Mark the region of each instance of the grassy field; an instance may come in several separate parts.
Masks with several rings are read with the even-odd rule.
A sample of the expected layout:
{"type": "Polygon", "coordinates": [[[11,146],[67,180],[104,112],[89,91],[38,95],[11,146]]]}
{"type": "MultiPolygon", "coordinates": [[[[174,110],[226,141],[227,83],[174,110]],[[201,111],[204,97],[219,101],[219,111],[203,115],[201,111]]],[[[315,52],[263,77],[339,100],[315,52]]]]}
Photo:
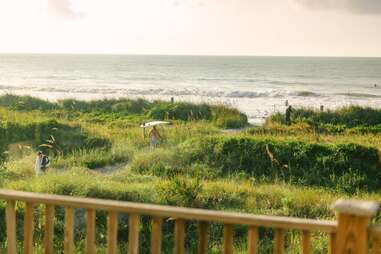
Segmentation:
{"type": "MultiPolygon", "coordinates": [[[[53,103],[34,98],[8,95],[0,97],[0,186],[5,188],[29,191],[170,205],[245,212],[257,214],[295,216],[307,218],[334,219],[334,215],[330,208],[331,203],[340,198],[357,198],[381,201],[380,186],[381,114],[381,110],[353,107],[324,113],[301,109],[295,112],[291,127],[283,124],[284,115],[278,114],[269,118],[263,127],[253,127],[248,125],[246,116],[235,109],[222,105],[202,105],[139,100],[107,100],[87,102],[72,100],[66,100],[53,103]],[[158,128],[163,137],[158,148],[152,150],[139,124],[151,120],[167,120],[171,122],[170,126],[158,128]],[[36,177],[34,170],[35,152],[40,149],[49,155],[51,166],[46,174],[36,177]],[[238,130],[226,131],[233,128],[238,130]]],[[[213,225],[211,229],[211,253],[221,253],[222,225],[213,225]]],[[[245,253],[245,228],[239,225],[235,229],[235,253],[245,253]]],[[[169,253],[173,245],[173,221],[167,221],[164,228],[164,253],[169,253]]],[[[97,218],[98,242],[105,245],[106,214],[98,213],[97,218]]],[[[261,250],[265,253],[271,252],[271,241],[273,234],[272,230],[261,230],[261,250]]],[[[148,218],[144,218],[141,239],[142,253],[149,253],[149,235],[148,218]]],[[[296,231],[287,234],[287,253],[297,253],[299,244],[296,231]]],[[[327,236],[318,234],[313,243],[314,253],[318,253],[327,248],[327,236]]],[[[189,224],[186,244],[191,251],[196,247],[195,224],[189,224]]],[[[62,236],[63,210],[57,208],[56,235],[62,236]]],[[[83,248],[84,229],[79,227],[76,236],[78,252],[83,248]]],[[[127,237],[127,229],[121,216],[119,233],[121,241],[127,237]]],[[[40,222],[36,228],[37,248],[41,248],[42,230],[40,222]]],[[[4,223],[0,223],[0,243],[4,246],[4,223]]],[[[77,224],[83,225],[83,211],[77,210],[77,224]]],[[[41,219],[42,208],[36,208],[36,219],[41,219]]],[[[18,209],[21,222],[23,209],[21,205],[18,209]]],[[[62,248],[62,243],[56,237],[57,248],[62,248]]],[[[4,216],[4,205],[1,204],[0,214],[4,216]]]]}

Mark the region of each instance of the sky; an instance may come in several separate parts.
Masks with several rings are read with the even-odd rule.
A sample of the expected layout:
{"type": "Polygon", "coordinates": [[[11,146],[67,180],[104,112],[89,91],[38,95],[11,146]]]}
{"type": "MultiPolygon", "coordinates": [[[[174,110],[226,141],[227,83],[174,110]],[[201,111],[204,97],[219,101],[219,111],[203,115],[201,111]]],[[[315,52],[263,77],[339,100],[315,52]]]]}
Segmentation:
{"type": "Polygon", "coordinates": [[[381,0],[0,0],[0,52],[7,53],[21,52],[26,53],[91,53],[114,54],[161,54],[194,55],[259,55],[282,56],[381,56],[381,0]]]}

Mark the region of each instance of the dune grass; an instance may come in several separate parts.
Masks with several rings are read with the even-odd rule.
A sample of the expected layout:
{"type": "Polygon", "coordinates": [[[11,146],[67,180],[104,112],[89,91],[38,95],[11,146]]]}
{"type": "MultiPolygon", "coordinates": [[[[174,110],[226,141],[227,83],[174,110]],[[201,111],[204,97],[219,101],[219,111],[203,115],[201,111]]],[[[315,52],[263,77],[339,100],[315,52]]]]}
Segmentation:
{"type": "MultiPolygon", "coordinates": [[[[331,219],[335,217],[330,207],[331,203],[340,198],[355,198],[381,201],[379,175],[380,168],[379,151],[381,147],[381,137],[376,130],[379,123],[360,116],[355,122],[362,109],[329,112],[329,117],[315,112],[306,114],[298,113],[291,126],[283,126],[280,115],[270,118],[263,127],[252,127],[233,132],[223,130],[227,128],[240,128],[247,125],[247,117],[235,109],[221,105],[201,105],[186,103],[151,102],[143,100],[106,100],[87,102],[72,100],[49,102],[30,97],[7,96],[0,97],[0,130],[3,134],[0,139],[0,184],[2,188],[57,194],[120,200],[242,212],[257,214],[294,216],[306,218],[331,219]],[[158,128],[163,137],[158,148],[151,150],[146,133],[139,127],[140,123],[153,119],[169,120],[172,125],[158,128]],[[52,162],[47,173],[39,177],[35,176],[34,167],[35,152],[48,142],[52,147],[44,147],[52,162]],[[344,111],[352,121],[347,124],[339,117],[344,111]],[[340,119],[331,124],[328,120],[333,115],[340,119]],[[55,140],[52,144],[47,141],[52,134],[55,140]],[[311,124],[312,118],[320,124],[311,124]]],[[[221,253],[222,225],[215,224],[211,229],[210,253],[221,253]]],[[[235,229],[235,253],[246,253],[246,228],[238,225],[235,229]]],[[[97,216],[99,251],[104,251],[105,241],[106,215],[100,212],[97,216]]],[[[169,254],[173,245],[173,221],[166,221],[164,229],[164,252],[169,254]]],[[[76,215],[79,224],[76,241],[79,254],[84,244],[83,211],[77,210],[76,215]]],[[[141,245],[143,253],[149,253],[149,218],[143,218],[141,245]]],[[[290,231],[286,239],[288,253],[297,253],[299,244],[298,232],[290,231]]],[[[261,251],[266,253],[271,251],[272,230],[261,230],[261,251]]],[[[327,235],[317,234],[313,244],[313,253],[318,253],[327,248],[327,235]]],[[[189,234],[185,242],[191,251],[196,248],[196,226],[191,222],[187,227],[189,234]]],[[[120,219],[120,247],[122,252],[126,247],[121,243],[128,237],[124,214],[120,219]]],[[[56,230],[57,238],[62,237],[63,211],[58,208],[56,230]]],[[[42,228],[37,227],[36,240],[41,242],[42,228]]],[[[36,218],[42,219],[42,207],[36,209],[36,218]]],[[[18,210],[21,221],[23,207],[19,205],[18,210]]],[[[0,235],[0,246],[4,244],[4,235],[0,235]]],[[[4,215],[4,207],[0,204],[0,215],[4,215]]],[[[363,109],[370,114],[379,114],[369,109],[363,109]]],[[[4,232],[4,223],[0,223],[0,232],[4,232]]],[[[58,248],[62,247],[61,241],[55,241],[58,248]]]]}

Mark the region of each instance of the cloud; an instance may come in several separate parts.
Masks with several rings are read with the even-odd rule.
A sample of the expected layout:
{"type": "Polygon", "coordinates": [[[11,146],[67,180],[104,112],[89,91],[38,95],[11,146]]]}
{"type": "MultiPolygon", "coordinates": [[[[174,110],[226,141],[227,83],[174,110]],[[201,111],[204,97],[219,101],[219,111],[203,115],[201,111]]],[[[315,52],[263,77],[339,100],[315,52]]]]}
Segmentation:
{"type": "Polygon", "coordinates": [[[48,13],[56,17],[65,19],[82,18],[84,15],[84,13],[74,11],[71,5],[71,4],[70,0],[48,0],[48,13]]]}
{"type": "Polygon", "coordinates": [[[357,14],[371,14],[375,15],[377,14],[381,14],[381,0],[292,0],[298,4],[311,9],[333,9],[346,11],[351,12],[357,14]]]}

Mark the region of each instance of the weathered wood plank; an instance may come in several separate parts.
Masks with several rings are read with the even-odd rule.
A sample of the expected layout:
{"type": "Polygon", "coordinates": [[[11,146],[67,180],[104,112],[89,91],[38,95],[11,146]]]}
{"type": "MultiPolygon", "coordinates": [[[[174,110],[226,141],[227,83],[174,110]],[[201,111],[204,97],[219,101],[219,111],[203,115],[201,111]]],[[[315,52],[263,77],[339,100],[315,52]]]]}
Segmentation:
{"type": "Polygon", "coordinates": [[[70,254],[74,253],[74,209],[71,207],[66,207],[65,210],[65,215],[64,234],[64,253],[66,254],[70,254]]]}
{"type": "Polygon", "coordinates": [[[257,227],[249,227],[248,232],[248,238],[247,242],[248,246],[248,253],[251,254],[256,254],[258,251],[258,242],[259,238],[258,229],[257,227]]]}
{"type": "Polygon", "coordinates": [[[191,220],[217,222],[227,224],[241,224],[251,226],[289,229],[313,231],[336,232],[337,223],[330,221],[321,221],[309,219],[269,216],[261,216],[249,214],[226,212],[174,207],[145,204],[107,200],[86,198],[73,197],[58,195],[51,195],[5,190],[0,190],[0,199],[11,200],[18,200],[26,202],[48,204],[62,206],[66,206],[82,208],[87,208],[99,210],[116,211],[131,214],[135,214],[146,215],[156,217],[166,217],[181,218],[187,220],[191,220]]]}
{"type": "Polygon", "coordinates": [[[338,218],[339,220],[338,231],[336,237],[336,252],[339,253],[365,254],[368,253],[369,244],[368,241],[368,228],[370,217],[366,216],[358,216],[347,214],[339,214],[338,218]]]}
{"type": "Polygon", "coordinates": [[[336,254],[336,233],[331,233],[329,236],[329,254],[336,254]]]}
{"type": "Polygon", "coordinates": [[[16,218],[15,201],[11,200],[9,200],[8,202],[7,200],[6,211],[6,222],[7,242],[7,252],[8,254],[12,254],[17,253],[17,249],[16,246],[17,242],[16,233],[16,218]]]}
{"type": "Polygon", "coordinates": [[[44,238],[44,253],[47,254],[53,254],[53,245],[54,229],[54,225],[55,207],[52,205],[46,205],[45,209],[45,213],[44,238]]]}
{"type": "Polygon", "coordinates": [[[224,227],[224,254],[232,254],[233,252],[233,226],[229,224],[225,224],[224,227]]]}
{"type": "Polygon", "coordinates": [[[380,254],[381,246],[381,239],[378,237],[374,237],[372,241],[372,249],[371,253],[374,254],[380,254]]]}
{"type": "Polygon", "coordinates": [[[208,250],[208,244],[209,236],[208,231],[209,227],[209,223],[205,222],[200,222],[198,226],[199,237],[198,246],[198,254],[207,254],[208,250]]]}
{"type": "Polygon", "coordinates": [[[93,209],[87,209],[86,214],[87,225],[86,226],[86,241],[85,252],[88,254],[95,254],[96,252],[95,234],[96,230],[96,211],[93,209]]]}
{"type": "Polygon", "coordinates": [[[284,236],[285,238],[285,230],[283,229],[277,229],[275,230],[274,249],[274,254],[282,254],[284,253],[285,245],[284,236]]]}
{"type": "Polygon", "coordinates": [[[184,246],[185,240],[185,221],[181,219],[177,219],[175,223],[175,249],[174,253],[177,254],[184,254],[185,252],[185,244],[184,246]]]}
{"type": "Polygon", "coordinates": [[[379,208],[379,204],[375,202],[355,200],[340,200],[335,203],[333,207],[338,215],[338,224],[336,236],[336,253],[368,254],[369,249],[369,226],[371,219],[377,212],[379,208]]]}
{"type": "Polygon", "coordinates": [[[308,254],[310,253],[311,241],[311,233],[308,231],[303,231],[301,236],[301,240],[302,246],[301,245],[302,252],[300,253],[304,254],[308,254]]]}
{"type": "Polygon", "coordinates": [[[117,252],[117,241],[118,221],[118,213],[116,212],[109,212],[107,220],[107,253],[110,254],[116,254],[117,252]]]}
{"type": "Polygon", "coordinates": [[[152,218],[152,225],[151,244],[151,254],[161,254],[162,252],[162,218],[157,217],[153,217],[155,218],[152,218]]]}
{"type": "Polygon", "coordinates": [[[139,252],[139,241],[140,221],[140,216],[135,214],[131,214],[130,216],[129,214],[129,232],[128,249],[128,253],[131,254],[138,254],[139,252]]]}
{"type": "Polygon", "coordinates": [[[31,203],[26,203],[25,207],[24,216],[24,254],[32,254],[33,252],[33,235],[34,231],[33,214],[33,204],[31,203]]]}

